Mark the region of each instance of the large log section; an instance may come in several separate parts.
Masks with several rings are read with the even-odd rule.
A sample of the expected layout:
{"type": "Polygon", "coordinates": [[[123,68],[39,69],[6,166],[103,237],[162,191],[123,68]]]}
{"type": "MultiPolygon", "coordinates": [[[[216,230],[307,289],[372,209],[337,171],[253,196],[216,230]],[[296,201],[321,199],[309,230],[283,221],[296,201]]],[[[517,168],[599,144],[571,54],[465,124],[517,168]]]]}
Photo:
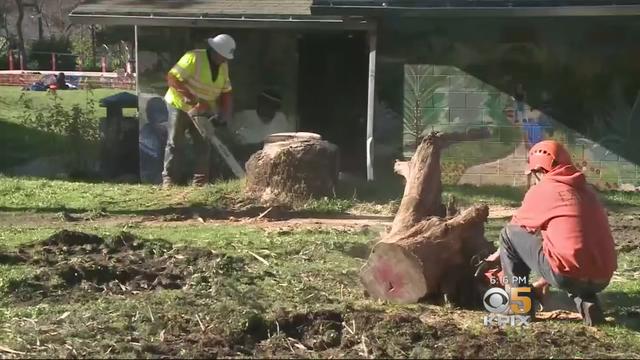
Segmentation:
{"type": "Polygon", "coordinates": [[[457,133],[444,135],[433,133],[424,138],[410,161],[405,163],[396,163],[395,170],[406,178],[404,195],[390,231],[374,246],[367,262],[361,269],[360,279],[370,296],[398,303],[414,303],[428,298],[443,299],[447,302],[465,306],[477,304],[480,297],[477,293],[473,277],[474,267],[472,262],[476,256],[493,252],[493,246],[484,237],[484,224],[488,216],[488,207],[484,205],[473,206],[452,217],[446,217],[447,212],[441,197],[442,190],[440,162],[441,150],[452,142],[486,136],[483,130],[463,134],[457,133]]]}

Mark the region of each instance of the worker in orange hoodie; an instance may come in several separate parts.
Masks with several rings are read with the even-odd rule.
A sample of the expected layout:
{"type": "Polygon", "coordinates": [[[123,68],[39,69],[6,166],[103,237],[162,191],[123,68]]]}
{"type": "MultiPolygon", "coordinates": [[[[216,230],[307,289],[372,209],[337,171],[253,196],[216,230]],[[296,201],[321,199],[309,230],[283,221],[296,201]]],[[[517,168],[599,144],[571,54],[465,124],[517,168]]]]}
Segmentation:
{"type": "Polygon", "coordinates": [[[585,323],[589,326],[604,322],[604,316],[596,295],[607,287],[617,266],[617,258],[606,212],[595,193],[587,183],[584,175],[572,164],[570,155],[560,143],[548,139],[534,145],[529,152],[527,173],[531,173],[535,184],[527,192],[521,206],[514,215],[510,224],[506,225],[500,235],[499,256],[505,280],[529,276],[532,270],[542,277],[534,286],[534,292],[549,285],[566,291],[573,300],[585,323]]]}

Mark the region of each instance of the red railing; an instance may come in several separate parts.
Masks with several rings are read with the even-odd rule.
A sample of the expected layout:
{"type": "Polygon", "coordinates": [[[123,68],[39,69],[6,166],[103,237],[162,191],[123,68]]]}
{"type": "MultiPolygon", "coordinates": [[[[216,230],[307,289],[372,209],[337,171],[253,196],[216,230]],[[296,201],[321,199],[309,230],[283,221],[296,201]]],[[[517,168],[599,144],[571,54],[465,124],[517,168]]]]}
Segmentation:
{"type": "MultiPolygon", "coordinates": [[[[8,50],[8,60],[9,70],[13,71],[18,70],[23,70],[21,71],[29,70],[25,65],[24,59],[22,54],[14,54],[14,50],[8,50]]],[[[57,64],[58,56],[72,56],[77,57],[77,55],[71,54],[67,54],[51,52],[51,60],[49,65],[49,69],[38,69],[43,70],[57,71],[57,64]]],[[[104,73],[109,72],[108,66],[109,64],[107,56],[101,56],[100,61],[100,70],[104,73]]],[[[135,68],[133,60],[131,60],[126,63],[125,72],[127,74],[134,74],[135,68]]],[[[83,71],[82,65],[78,65],[78,70],[83,71]]],[[[43,53],[39,52],[41,54],[43,53]]]]}

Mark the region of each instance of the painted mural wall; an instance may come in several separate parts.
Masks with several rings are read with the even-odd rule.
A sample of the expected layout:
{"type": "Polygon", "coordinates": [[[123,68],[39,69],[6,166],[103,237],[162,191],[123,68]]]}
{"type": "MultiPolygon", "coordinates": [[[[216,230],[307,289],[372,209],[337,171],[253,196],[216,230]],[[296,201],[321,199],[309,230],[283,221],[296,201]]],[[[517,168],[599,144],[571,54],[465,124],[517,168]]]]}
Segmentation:
{"type": "MultiPolygon", "coordinates": [[[[165,77],[168,71],[187,50],[206,47],[206,39],[223,31],[218,29],[181,28],[141,27],[139,31],[138,60],[139,84],[140,148],[140,168],[142,182],[160,183],[167,135],[167,110],[163,97],[167,89],[165,77]]],[[[266,89],[275,90],[283,100],[281,110],[291,130],[296,128],[296,120],[297,45],[296,33],[283,31],[229,30],[225,28],[224,32],[233,36],[237,44],[236,59],[230,62],[230,75],[233,87],[234,103],[234,111],[238,117],[247,111],[255,111],[259,94],[266,89]]],[[[220,135],[228,146],[234,147],[240,143],[232,131],[220,130],[220,135]]],[[[184,165],[185,173],[190,168],[191,154],[186,153],[184,165]]],[[[212,166],[214,170],[221,167],[212,166]]],[[[214,157],[214,161],[220,161],[214,157]]]]}
{"type": "Polygon", "coordinates": [[[404,78],[402,121],[402,144],[405,156],[410,156],[420,138],[430,131],[462,131],[476,127],[485,127],[491,131],[485,139],[454,144],[443,153],[444,181],[451,183],[522,185],[527,181],[523,175],[526,150],[535,142],[551,138],[559,140],[569,147],[575,163],[584,170],[590,181],[603,189],[633,189],[640,185],[638,166],[640,160],[640,79],[640,22],[633,18],[519,19],[431,19],[427,22],[406,20],[386,23],[382,41],[382,53],[389,58],[402,59],[404,78]]]}

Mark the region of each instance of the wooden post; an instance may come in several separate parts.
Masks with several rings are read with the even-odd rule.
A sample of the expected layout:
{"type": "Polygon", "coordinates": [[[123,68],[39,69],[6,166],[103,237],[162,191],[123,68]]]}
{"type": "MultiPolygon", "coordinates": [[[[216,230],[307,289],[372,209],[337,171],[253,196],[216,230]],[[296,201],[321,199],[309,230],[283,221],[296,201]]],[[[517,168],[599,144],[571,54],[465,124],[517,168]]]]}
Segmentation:
{"type": "Polygon", "coordinates": [[[19,56],[20,66],[20,70],[25,70],[24,57],[22,53],[21,52],[19,56]]]}
{"type": "Polygon", "coordinates": [[[56,54],[52,52],[51,57],[51,65],[52,71],[56,71],[56,54]]]}
{"type": "Polygon", "coordinates": [[[11,48],[8,53],[9,70],[15,70],[14,60],[13,51],[11,48]]]}
{"type": "Polygon", "coordinates": [[[367,181],[374,181],[374,168],[373,170],[374,162],[374,121],[375,99],[375,86],[376,64],[377,28],[375,27],[368,32],[369,48],[369,66],[368,89],[367,123],[366,151],[367,161],[367,181]]]}
{"type": "Polygon", "coordinates": [[[104,74],[107,70],[107,61],[105,56],[101,57],[101,69],[104,74]]]}

